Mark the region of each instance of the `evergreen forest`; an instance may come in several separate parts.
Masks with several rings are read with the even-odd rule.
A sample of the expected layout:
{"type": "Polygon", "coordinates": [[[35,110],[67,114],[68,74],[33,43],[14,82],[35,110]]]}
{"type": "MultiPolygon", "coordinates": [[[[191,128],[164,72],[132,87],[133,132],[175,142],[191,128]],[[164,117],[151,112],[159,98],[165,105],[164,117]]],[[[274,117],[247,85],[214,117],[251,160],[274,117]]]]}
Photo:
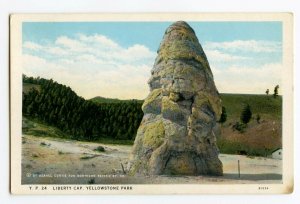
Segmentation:
{"type": "Polygon", "coordinates": [[[22,96],[23,104],[22,108],[23,116],[32,119],[37,120],[46,124],[54,126],[71,136],[71,139],[91,141],[96,141],[102,138],[106,138],[124,140],[133,140],[135,136],[143,115],[141,108],[142,104],[142,101],[136,100],[128,100],[124,101],[120,100],[114,103],[106,102],[104,99],[101,103],[90,100],[86,100],[75,93],[71,88],[56,82],[51,79],[50,80],[38,77],[37,78],[29,77],[23,74],[23,94],[22,96]]]}

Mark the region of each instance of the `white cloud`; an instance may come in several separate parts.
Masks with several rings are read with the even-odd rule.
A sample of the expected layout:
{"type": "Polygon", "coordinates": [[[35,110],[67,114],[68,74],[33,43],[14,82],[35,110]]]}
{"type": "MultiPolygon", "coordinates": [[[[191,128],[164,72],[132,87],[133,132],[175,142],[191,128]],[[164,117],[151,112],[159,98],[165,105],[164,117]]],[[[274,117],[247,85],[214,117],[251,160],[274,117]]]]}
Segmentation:
{"type": "Polygon", "coordinates": [[[23,45],[24,48],[37,51],[38,50],[42,48],[43,47],[39,45],[39,44],[27,41],[27,43],[26,41],[23,45]]]}
{"type": "Polygon", "coordinates": [[[218,50],[207,50],[206,53],[208,60],[214,62],[233,62],[237,61],[246,60],[250,58],[239,56],[233,55],[231,54],[223,53],[218,50]]]}
{"type": "Polygon", "coordinates": [[[260,94],[258,93],[264,94],[266,89],[272,90],[277,84],[281,86],[282,82],[281,81],[281,77],[283,68],[282,64],[278,63],[272,63],[268,64],[265,64],[259,67],[235,66],[230,67],[226,69],[221,69],[216,67],[212,67],[212,72],[213,70],[215,82],[219,92],[228,93],[239,93],[260,94]]]}
{"type": "Polygon", "coordinates": [[[148,86],[146,82],[150,76],[150,71],[156,54],[143,45],[136,44],[127,48],[120,45],[105,36],[99,35],[88,36],[84,35],[78,35],[74,39],[66,36],[58,37],[55,42],[44,45],[26,41],[23,45],[24,54],[23,55],[23,69],[25,74],[32,76],[38,76],[46,78],[52,78],[60,83],[70,86],[79,95],[88,98],[99,96],[117,98],[135,98],[142,99],[146,97],[149,91],[148,86]]]}
{"type": "Polygon", "coordinates": [[[239,51],[246,52],[267,52],[265,53],[280,52],[281,50],[281,43],[276,41],[266,41],[248,40],[244,40],[246,41],[240,40],[234,40],[236,41],[222,42],[209,42],[205,43],[204,47],[207,49],[214,49],[225,50],[235,52],[241,52],[239,51]]]}
{"type": "Polygon", "coordinates": [[[47,47],[45,51],[45,52],[49,52],[47,53],[54,55],[59,55],[59,56],[63,55],[67,55],[70,53],[64,49],[63,49],[59,47],[53,47],[49,46],[51,47],[47,47]]]}
{"type": "Polygon", "coordinates": [[[281,43],[273,41],[261,41],[249,40],[245,41],[239,40],[227,42],[208,42],[204,43],[204,47],[215,78],[215,82],[220,92],[233,93],[264,93],[265,89],[269,88],[270,89],[277,84],[281,84],[281,71],[283,70],[280,54],[282,52],[281,43]]]}
{"type": "MultiPolygon", "coordinates": [[[[156,54],[143,45],[137,44],[128,47],[124,47],[106,36],[100,35],[93,35],[89,36],[80,34],[73,38],[65,36],[58,37],[54,42],[46,44],[40,44],[28,41],[23,43],[23,69],[25,74],[32,76],[38,76],[46,78],[52,78],[60,83],[70,86],[79,95],[88,99],[97,96],[126,99],[133,98],[143,99],[147,96],[149,89],[147,84],[156,54]]],[[[267,88],[271,90],[277,84],[281,85],[281,72],[283,68],[281,63],[273,63],[277,60],[262,61],[255,66],[249,62],[258,61],[260,55],[259,51],[264,52],[275,52],[281,44],[265,41],[234,41],[230,42],[211,42],[205,43],[204,49],[209,61],[215,80],[219,92],[234,93],[264,93],[267,88]],[[231,51],[239,51],[243,49],[244,54],[240,56],[240,52],[235,53],[231,51]]]]}
{"type": "Polygon", "coordinates": [[[79,39],[84,42],[88,43],[92,43],[92,44],[96,43],[96,44],[101,45],[104,47],[102,48],[116,49],[120,49],[120,46],[116,43],[110,39],[105,36],[101,35],[85,36],[87,35],[79,34],[79,39]]]}
{"type": "Polygon", "coordinates": [[[79,41],[80,40],[76,40],[66,37],[67,36],[62,36],[58,38],[55,42],[56,45],[61,46],[63,47],[61,48],[71,49],[69,50],[76,51],[86,51],[84,44],[79,41]]]}

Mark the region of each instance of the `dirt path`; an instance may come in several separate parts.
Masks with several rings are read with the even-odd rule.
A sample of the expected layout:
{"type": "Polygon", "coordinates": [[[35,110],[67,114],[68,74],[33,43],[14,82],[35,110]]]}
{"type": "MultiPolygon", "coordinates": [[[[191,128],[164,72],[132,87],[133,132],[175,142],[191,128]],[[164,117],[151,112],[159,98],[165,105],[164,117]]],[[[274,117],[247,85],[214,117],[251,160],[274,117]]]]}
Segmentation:
{"type": "Polygon", "coordinates": [[[221,154],[220,158],[223,164],[224,176],[220,177],[200,176],[162,176],[140,177],[130,177],[123,174],[121,164],[126,167],[129,154],[131,150],[131,146],[127,145],[111,145],[88,142],[83,142],[53,138],[44,138],[27,135],[23,135],[22,139],[23,143],[22,158],[22,184],[89,184],[96,183],[107,184],[128,183],[128,184],[149,183],[209,183],[281,183],[282,175],[281,177],[282,167],[281,160],[272,159],[259,157],[251,158],[239,155],[231,155],[221,154]],[[237,168],[237,161],[240,160],[241,177],[238,177],[237,168]],[[95,151],[98,146],[104,147],[105,151],[101,152],[95,151]]]}

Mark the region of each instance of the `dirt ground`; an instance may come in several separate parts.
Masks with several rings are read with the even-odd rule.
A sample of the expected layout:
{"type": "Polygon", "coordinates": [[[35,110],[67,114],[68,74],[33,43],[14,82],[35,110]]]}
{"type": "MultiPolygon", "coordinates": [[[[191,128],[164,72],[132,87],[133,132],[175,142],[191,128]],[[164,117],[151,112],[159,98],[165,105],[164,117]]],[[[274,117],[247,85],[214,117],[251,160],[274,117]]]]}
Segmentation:
{"type": "Polygon", "coordinates": [[[282,161],[268,158],[258,157],[248,157],[240,155],[234,155],[220,154],[220,158],[223,164],[223,169],[224,175],[220,177],[206,176],[160,176],[134,177],[128,176],[123,173],[122,166],[126,169],[129,154],[132,146],[126,145],[111,145],[88,142],[84,142],[52,138],[37,137],[29,135],[23,135],[22,140],[22,184],[118,184],[190,184],[227,183],[236,184],[263,183],[282,183],[282,161]],[[99,146],[104,147],[104,152],[94,151],[99,146]],[[240,162],[240,178],[238,174],[238,159],[240,162]]]}

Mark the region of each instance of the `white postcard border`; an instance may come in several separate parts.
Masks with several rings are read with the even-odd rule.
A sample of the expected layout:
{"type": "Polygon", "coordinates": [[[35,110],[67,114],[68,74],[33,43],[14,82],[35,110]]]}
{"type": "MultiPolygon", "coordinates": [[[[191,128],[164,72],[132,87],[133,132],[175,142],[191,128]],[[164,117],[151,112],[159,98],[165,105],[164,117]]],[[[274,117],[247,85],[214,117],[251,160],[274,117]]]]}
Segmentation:
{"type": "Polygon", "coordinates": [[[204,194],[269,194],[292,193],[293,191],[293,134],[293,30],[293,15],[290,13],[121,13],[109,14],[12,14],[10,17],[10,118],[11,164],[11,193],[14,194],[204,194]],[[283,157],[283,174],[282,184],[196,184],[157,184],[142,185],[138,184],[118,185],[21,185],[21,166],[22,104],[22,59],[22,22],[86,22],[117,21],[121,22],[132,21],[178,21],[176,20],[195,21],[281,21],[283,25],[283,66],[285,69],[282,74],[283,84],[282,90],[283,96],[283,148],[284,152],[283,157]],[[94,190],[105,186],[117,186],[120,190],[94,190]],[[52,190],[56,186],[65,187],[70,187],[70,190],[52,190]],[[122,190],[122,186],[127,186],[132,187],[132,190],[122,190]],[[91,186],[92,190],[85,188],[91,186]]]}

